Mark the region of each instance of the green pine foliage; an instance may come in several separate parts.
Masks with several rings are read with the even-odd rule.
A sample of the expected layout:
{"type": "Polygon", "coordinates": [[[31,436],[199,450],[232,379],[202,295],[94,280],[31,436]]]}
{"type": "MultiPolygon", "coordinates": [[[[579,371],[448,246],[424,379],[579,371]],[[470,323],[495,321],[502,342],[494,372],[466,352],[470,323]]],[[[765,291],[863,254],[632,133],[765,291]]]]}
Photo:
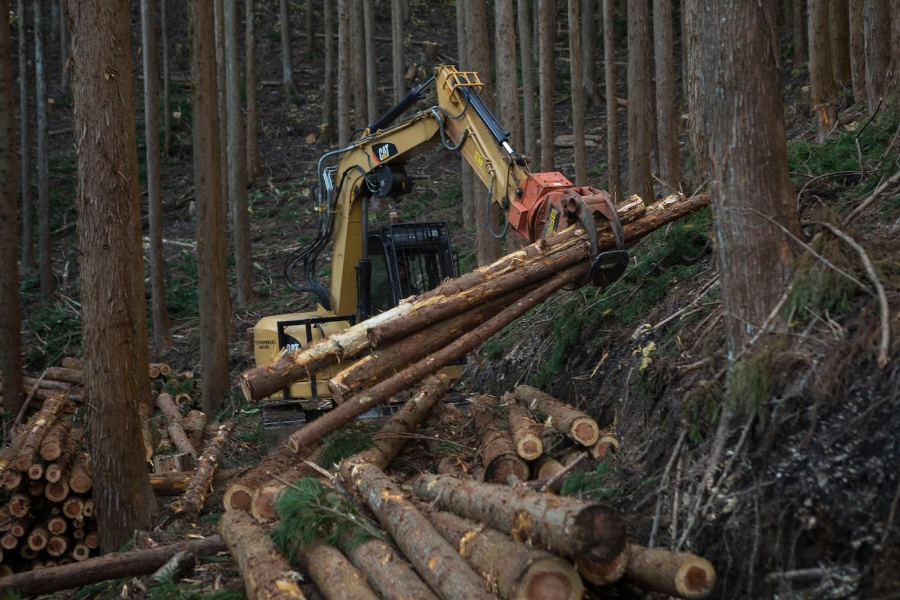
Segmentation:
{"type": "Polygon", "coordinates": [[[328,467],[339,463],[346,458],[369,448],[373,445],[373,436],[378,427],[374,421],[354,421],[327,436],[322,442],[324,447],[320,451],[320,464],[328,467]]]}

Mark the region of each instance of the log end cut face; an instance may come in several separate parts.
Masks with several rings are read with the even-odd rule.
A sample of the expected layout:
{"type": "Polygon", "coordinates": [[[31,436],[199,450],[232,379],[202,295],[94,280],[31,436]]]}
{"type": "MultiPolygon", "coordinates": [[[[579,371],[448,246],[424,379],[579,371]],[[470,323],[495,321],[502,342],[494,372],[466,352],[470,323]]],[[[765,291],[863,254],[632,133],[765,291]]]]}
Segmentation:
{"type": "Polygon", "coordinates": [[[573,533],[575,550],[578,555],[592,561],[601,562],[611,562],[624,550],[626,542],[626,526],[624,517],[621,512],[611,507],[598,504],[593,504],[581,511],[577,516],[573,533]]]}
{"type": "Polygon", "coordinates": [[[529,567],[527,575],[520,584],[516,586],[511,598],[550,600],[578,600],[584,596],[584,586],[581,579],[572,567],[570,563],[558,557],[550,557],[533,561],[529,567]]]}
{"type": "Polygon", "coordinates": [[[484,480],[487,482],[506,483],[511,476],[523,481],[527,481],[529,477],[529,469],[527,464],[517,456],[506,456],[494,460],[485,468],[484,480]]]}
{"type": "Polygon", "coordinates": [[[232,491],[225,509],[235,510],[239,510],[247,512],[251,510],[253,492],[250,490],[239,488],[232,491]]]}
{"type": "Polygon", "coordinates": [[[676,589],[684,598],[704,598],[711,592],[715,584],[715,572],[714,568],[706,559],[696,556],[693,560],[687,561],[680,567],[675,578],[676,589]]]}

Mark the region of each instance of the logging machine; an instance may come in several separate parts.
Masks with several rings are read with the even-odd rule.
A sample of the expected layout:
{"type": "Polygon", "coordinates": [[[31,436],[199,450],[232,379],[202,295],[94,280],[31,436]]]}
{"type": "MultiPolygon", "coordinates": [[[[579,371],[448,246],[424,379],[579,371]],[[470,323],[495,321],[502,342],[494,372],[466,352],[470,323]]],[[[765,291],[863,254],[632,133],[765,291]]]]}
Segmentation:
{"type": "MultiPolygon", "coordinates": [[[[368,206],[371,199],[401,196],[410,192],[413,183],[405,170],[410,160],[436,145],[462,154],[487,188],[483,214],[486,219],[492,202],[498,204],[508,216],[502,231],[490,233],[501,238],[509,227],[529,243],[581,221],[593,246],[593,264],[587,276],[595,285],[606,285],[621,276],[628,262],[621,225],[609,193],[586,186],[575,186],[559,172],[531,173],[525,158],[513,149],[507,139],[509,134],[485,104],[480,94],[483,85],[475,72],[459,72],[453,66],[442,66],[426,81],[346,147],[325,153],[318,161],[315,206],[320,221],[316,239],[287,258],[284,269],[285,281],[294,290],[313,293],[318,298],[318,311],[264,317],[254,328],[255,360],[258,366],[270,362],[284,349],[299,349],[398,304],[403,298],[430,290],[446,279],[459,275],[446,222],[396,223],[376,232],[368,229],[368,206]],[[597,249],[596,222],[599,218],[608,222],[617,242],[617,250],[599,253],[597,249]],[[331,244],[331,288],[329,293],[316,279],[317,261],[331,244]],[[393,123],[424,96],[425,89],[434,84],[438,104],[393,123]]],[[[342,366],[322,371],[272,398],[289,401],[330,399],[327,382],[342,366]]]]}

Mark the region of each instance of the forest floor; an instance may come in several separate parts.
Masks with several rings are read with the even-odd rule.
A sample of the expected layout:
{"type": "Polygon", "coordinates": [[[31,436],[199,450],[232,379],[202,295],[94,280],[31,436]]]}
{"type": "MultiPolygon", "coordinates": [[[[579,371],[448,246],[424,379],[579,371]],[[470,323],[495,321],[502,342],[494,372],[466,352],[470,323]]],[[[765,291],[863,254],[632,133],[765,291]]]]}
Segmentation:
{"type": "MultiPolygon", "coordinates": [[[[612,460],[584,467],[593,484],[583,494],[612,503],[628,514],[630,539],[690,550],[711,559],[720,576],[714,597],[843,598],[900,598],[900,441],[898,321],[900,302],[900,193],[894,184],[845,230],[864,247],[885,289],[893,321],[888,365],[878,369],[879,307],[875,298],[806,254],[786,302],[780,332],[728,371],[709,210],[674,224],[642,241],[626,276],[606,290],[583,288],[563,292],[493,339],[470,358],[460,391],[501,394],[520,382],[535,385],[585,410],[602,423],[613,423],[622,446],[612,460]],[[731,414],[738,402],[756,410],[731,414]]],[[[312,57],[303,55],[297,18],[293,32],[297,94],[288,97],[282,89],[277,15],[268,9],[258,12],[261,176],[249,183],[256,299],[234,310],[235,335],[229,347],[233,392],[219,419],[234,418],[240,424],[223,467],[254,465],[266,450],[258,411],[245,403],[236,385],[239,374],[253,365],[245,334],[260,317],[314,308],[313,300],[287,291],[280,278],[284,257],[315,234],[316,221],[312,200],[316,159],[329,149],[317,141],[321,119],[321,43],[312,57]]],[[[869,122],[863,105],[846,102],[829,142],[818,146],[804,101],[805,72],[785,67],[786,114],[792,175],[803,220],[837,224],[885,178],[897,173],[897,107],[886,106],[869,122]]],[[[71,98],[51,76],[52,114],[51,156],[54,267],[58,288],[54,299],[42,298],[34,274],[23,283],[26,368],[33,377],[65,356],[80,355],[74,156],[66,128],[71,126],[71,98]]],[[[182,114],[163,172],[168,297],[174,347],[159,360],[200,378],[193,206],[189,86],[176,82],[171,107],[182,114]]],[[[461,221],[458,162],[435,150],[412,164],[415,192],[395,205],[403,220],[448,220],[463,266],[473,267],[474,224],[461,221]]],[[[204,560],[189,580],[176,586],[152,586],[146,579],[109,582],[74,592],[71,598],[240,596],[241,584],[230,560],[221,556],[204,560]]],[[[445,54],[455,56],[454,3],[413,1],[408,33],[412,41],[434,41],[445,54]]],[[[158,525],[135,541],[141,547],[214,531],[221,507],[221,490],[216,490],[195,530],[171,524],[163,503],[158,525]]],[[[839,268],[872,286],[858,254],[822,226],[808,228],[808,244],[839,268]]],[[[190,79],[186,13],[172,15],[172,69],[182,82],[190,79]]],[[[379,41],[379,106],[390,106],[390,45],[379,41]]],[[[562,81],[568,62],[560,61],[556,132],[571,133],[570,107],[562,81]]],[[[606,147],[588,148],[591,186],[605,188],[606,147]]],[[[604,135],[606,114],[603,105],[589,108],[587,133],[604,135]]],[[[557,148],[557,168],[572,178],[572,148],[557,148]]],[[[425,63],[422,46],[409,44],[407,61],[425,63]]],[[[387,223],[387,205],[373,208],[375,228],[387,223]]],[[[378,36],[389,36],[389,21],[378,15],[378,36]]],[[[625,109],[619,110],[620,140],[626,140],[625,109]]],[[[621,586],[618,597],[634,597],[635,591],[621,586]]],[[[624,68],[620,68],[620,97],[625,97],[624,68]]],[[[188,5],[175,2],[172,10],[185,12],[188,5]]],[[[141,57],[135,44],[136,73],[141,57]]]]}

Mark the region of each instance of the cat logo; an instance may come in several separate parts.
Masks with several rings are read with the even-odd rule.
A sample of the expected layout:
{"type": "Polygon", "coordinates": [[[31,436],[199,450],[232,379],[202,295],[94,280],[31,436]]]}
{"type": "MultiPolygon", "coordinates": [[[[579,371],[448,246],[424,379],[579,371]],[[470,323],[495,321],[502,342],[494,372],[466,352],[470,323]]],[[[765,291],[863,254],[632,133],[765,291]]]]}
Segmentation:
{"type": "Polygon", "coordinates": [[[372,150],[373,156],[376,162],[380,163],[390,158],[398,153],[396,146],[392,143],[380,143],[372,146],[372,150]]]}

